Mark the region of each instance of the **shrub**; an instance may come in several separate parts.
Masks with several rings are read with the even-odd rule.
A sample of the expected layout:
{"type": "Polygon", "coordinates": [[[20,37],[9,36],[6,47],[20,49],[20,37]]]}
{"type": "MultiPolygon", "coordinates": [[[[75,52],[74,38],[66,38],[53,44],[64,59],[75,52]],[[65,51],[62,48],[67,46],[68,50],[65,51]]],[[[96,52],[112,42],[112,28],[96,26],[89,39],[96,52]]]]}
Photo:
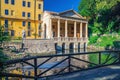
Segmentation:
{"type": "Polygon", "coordinates": [[[4,70],[5,67],[3,65],[4,62],[8,60],[8,56],[4,54],[4,53],[0,48],[0,64],[1,68],[0,66],[0,72],[4,70]]]}
{"type": "Polygon", "coordinates": [[[91,36],[89,42],[90,40],[89,44],[93,44],[96,43],[99,37],[97,36],[91,36]]]}
{"type": "Polygon", "coordinates": [[[116,37],[108,36],[102,36],[100,37],[101,41],[100,42],[100,46],[106,47],[107,45],[112,46],[113,46],[113,42],[117,39],[116,37]]]}

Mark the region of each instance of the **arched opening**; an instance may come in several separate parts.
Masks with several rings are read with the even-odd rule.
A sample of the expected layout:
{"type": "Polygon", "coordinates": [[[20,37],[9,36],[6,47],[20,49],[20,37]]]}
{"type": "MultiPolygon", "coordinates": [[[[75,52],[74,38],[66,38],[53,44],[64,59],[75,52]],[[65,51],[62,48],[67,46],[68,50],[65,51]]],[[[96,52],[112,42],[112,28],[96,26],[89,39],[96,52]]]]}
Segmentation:
{"type": "Polygon", "coordinates": [[[80,49],[80,43],[78,43],[78,49],[80,49]]]}
{"type": "Polygon", "coordinates": [[[55,43],[55,49],[57,52],[57,43],[55,43]]]}
{"type": "Polygon", "coordinates": [[[65,43],[63,43],[62,46],[62,50],[65,50],[65,43]]]}
{"type": "Polygon", "coordinates": [[[62,46],[62,52],[65,53],[65,43],[63,43],[62,46]]]}
{"type": "Polygon", "coordinates": [[[84,52],[86,52],[86,47],[87,47],[85,42],[84,45],[84,52]]]}
{"type": "Polygon", "coordinates": [[[69,52],[72,53],[74,52],[74,43],[70,43],[69,46],[69,52]]]}
{"type": "Polygon", "coordinates": [[[80,52],[80,47],[81,49],[80,44],[80,43],[78,43],[78,52],[80,52]]]}
{"type": "Polygon", "coordinates": [[[46,40],[46,35],[47,29],[46,24],[44,24],[44,37],[46,40]]]}
{"type": "Polygon", "coordinates": [[[62,54],[62,47],[58,45],[60,44],[56,43],[55,42],[55,46],[56,54],[62,54]]]}

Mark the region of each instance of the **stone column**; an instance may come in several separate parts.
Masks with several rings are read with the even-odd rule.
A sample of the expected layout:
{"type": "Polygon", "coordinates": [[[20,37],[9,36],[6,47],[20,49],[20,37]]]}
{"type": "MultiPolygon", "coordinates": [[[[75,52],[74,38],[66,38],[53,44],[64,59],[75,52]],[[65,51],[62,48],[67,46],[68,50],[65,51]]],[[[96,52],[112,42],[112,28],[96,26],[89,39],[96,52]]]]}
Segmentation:
{"type": "MultiPolygon", "coordinates": [[[[52,27],[52,19],[50,19],[50,34],[47,34],[51,37],[49,38],[53,38],[53,34],[52,27]]],[[[49,30],[49,29],[48,28],[48,30],[49,30]]]]}
{"type": "Polygon", "coordinates": [[[85,37],[88,38],[88,23],[86,23],[85,30],[86,28],[85,32],[86,30],[85,35],[86,33],[85,37]]]}
{"type": "Polygon", "coordinates": [[[82,22],[80,22],[80,38],[82,38],[82,22]]]}
{"type": "Polygon", "coordinates": [[[60,37],[60,19],[58,19],[58,37],[60,37]]]}
{"type": "Polygon", "coordinates": [[[76,38],[76,24],[77,24],[75,20],[74,25],[74,38],[76,38]]]}
{"type": "Polygon", "coordinates": [[[68,32],[67,31],[68,23],[66,19],[65,24],[65,37],[68,37],[68,32]]]}

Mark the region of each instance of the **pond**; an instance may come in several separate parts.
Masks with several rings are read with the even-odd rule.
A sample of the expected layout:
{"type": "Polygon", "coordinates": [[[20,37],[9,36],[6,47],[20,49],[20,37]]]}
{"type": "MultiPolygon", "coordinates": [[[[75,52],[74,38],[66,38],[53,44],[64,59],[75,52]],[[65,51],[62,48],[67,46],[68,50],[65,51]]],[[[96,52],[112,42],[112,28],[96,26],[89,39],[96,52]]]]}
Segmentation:
{"type": "Polygon", "coordinates": [[[89,52],[102,51],[101,49],[69,49],[71,50],[68,49],[66,50],[62,50],[56,51],[56,54],[66,54],[79,53],[89,52]]]}

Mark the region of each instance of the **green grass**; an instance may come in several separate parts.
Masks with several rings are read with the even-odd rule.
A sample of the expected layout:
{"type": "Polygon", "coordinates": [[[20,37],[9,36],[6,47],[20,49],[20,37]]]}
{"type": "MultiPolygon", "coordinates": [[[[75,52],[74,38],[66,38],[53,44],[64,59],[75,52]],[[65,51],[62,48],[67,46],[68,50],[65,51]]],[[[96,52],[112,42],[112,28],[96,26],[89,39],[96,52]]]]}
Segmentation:
{"type": "Polygon", "coordinates": [[[119,37],[114,36],[110,35],[108,36],[99,36],[101,37],[94,36],[90,37],[89,44],[90,45],[94,45],[97,47],[97,46],[100,47],[98,46],[102,47],[113,46],[113,42],[120,39],[119,38],[119,37]],[[94,44],[98,44],[96,45],[94,44]]]}
{"type": "Polygon", "coordinates": [[[100,37],[100,43],[99,41],[100,45],[98,46],[106,47],[108,45],[113,46],[113,42],[118,39],[116,38],[118,37],[107,36],[104,36],[100,37]]]}
{"type": "MultiPolygon", "coordinates": [[[[108,53],[103,53],[105,54],[101,54],[101,64],[105,63],[106,62],[106,64],[110,64],[114,62],[115,60],[115,58],[113,58],[110,60],[108,61],[107,59],[107,63],[106,60],[108,55],[108,53]]],[[[89,61],[96,64],[99,64],[99,58],[98,54],[90,54],[89,57],[89,61]]],[[[90,64],[89,67],[92,67],[96,65],[90,64]]],[[[113,55],[109,55],[111,56],[109,58],[113,57],[113,55]]]]}

